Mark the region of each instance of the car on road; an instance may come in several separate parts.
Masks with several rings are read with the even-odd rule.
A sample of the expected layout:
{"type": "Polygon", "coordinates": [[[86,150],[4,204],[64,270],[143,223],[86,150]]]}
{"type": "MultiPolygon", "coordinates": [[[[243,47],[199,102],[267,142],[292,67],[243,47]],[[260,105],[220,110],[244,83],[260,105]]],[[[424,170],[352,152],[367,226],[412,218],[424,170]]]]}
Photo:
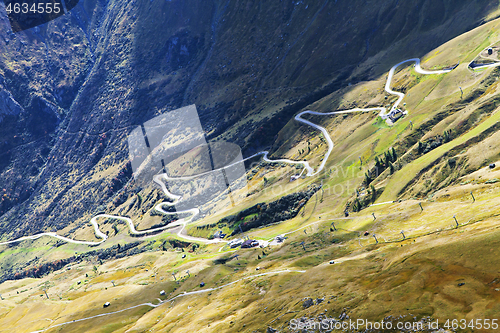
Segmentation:
{"type": "Polygon", "coordinates": [[[243,244],[244,241],[243,240],[238,238],[238,239],[231,240],[228,244],[229,247],[231,248],[235,248],[243,244]]]}
{"type": "Polygon", "coordinates": [[[276,242],[281,243],[287,238],[282,235],[279,235],[275,237],[276,242]]]}
{"type": "Polygon", "coordinates": [[[213,236],[214,238],[218,238],[222,239],[227,235],[221,231],[223,230],[218,230],[213,236]]]}

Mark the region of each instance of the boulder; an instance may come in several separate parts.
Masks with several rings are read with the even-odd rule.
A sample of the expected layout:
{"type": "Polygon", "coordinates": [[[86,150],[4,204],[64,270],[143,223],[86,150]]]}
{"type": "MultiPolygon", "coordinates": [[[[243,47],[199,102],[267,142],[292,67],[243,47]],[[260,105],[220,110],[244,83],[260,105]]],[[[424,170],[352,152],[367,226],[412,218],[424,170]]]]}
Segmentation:
{"type": "Polygon", "coordinates": [[[306,309],[314,305],[314,302],[312,298],[306,298],[303,303],[303,308],[306,309]]]}

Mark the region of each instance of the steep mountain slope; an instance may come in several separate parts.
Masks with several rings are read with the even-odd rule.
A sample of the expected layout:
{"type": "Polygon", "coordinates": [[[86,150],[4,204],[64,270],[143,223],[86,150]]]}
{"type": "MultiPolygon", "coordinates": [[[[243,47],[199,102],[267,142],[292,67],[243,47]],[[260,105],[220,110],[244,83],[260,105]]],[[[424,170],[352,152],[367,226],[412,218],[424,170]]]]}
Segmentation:
{"type": "MultiPolygon", "coordinates": [[[[169,223],[171,217],[162,216],[153,209],[164,197],[155,184],[140,187],[131,179],[131,170],[127,160],[127,134],[144,121],[175,106],[196,103],[209,138],[233,140],[243,147],[246,154],[268,145],[274,156],[308,161],[315,171],[325,155],[327,133],[333,141],[332,153],[318,176],[299,178],[300,166],[251,160],[246,177],[248,189],[237,206],[221,199],[217,207],[186,226],[187,237],[179,228],[138,238],[128,233],[129,225],[105,215],[98,218],[99,227],[110,238],[95,247],[70,243],[46,237],[0,246],[0,325],[6,330],[60,332],[251,332],[294,331],[293,322],[328,319],[330,323],[347,323],[361,319],[379,322],[438,323],[433,329],[411,329],[419,333],[446,329],[446,319],[476,323],[497,318],[500,310],[499,244],[500,166],[499,128],[500,112],[500,70],[496,67],[471,70],[468,64],[486,49],[500,44],[500,18],[484,7],[486,22],[431,49],[435,41],[468,25],[479,6],[423,1],[419,10],[397,2],[380,13],[405,13],[403,22],[412,22],[410,13],[418,12],[417,31],[390,28],[401,16],[385,21],[384,32],[402,35],[398,42],[371,54],[372,44],[361,61],[351,56],[334,60],[310,55],[293,80],[310,86],[295,86],[295,91],[261,89],[262,98],[236,107],[231,98],[244,96],[243,83],[254,78],[251,64],[246,72],[237,72],[245,60],[269,74],[244,88],[294,86],[280,66],[293,66],[292,53],[302,58],[301,49],[261,64],[240,40],[220,36],[244,35],[240,18],[256,9],[266,20],[256,16],[254,34],[268,24],[287,29],[264,14],[266,7],[238,7],[241,3],[191,5],[184,8],[180,2],[153,3],[93,4],[96,15],[102,7],[102,20],[89,24],[114,33],[95,36],[84,81],[67,108],[61,101],[54,102],[59,114],[42,170],[27,181],[8,168],[10,181],[36,182],[35,192],[23,203],[11,207],[3,217],[6,240],[13,225],[17,235],[52,229],[76,239],[95,240],[96,232],[88,221],[95,211],[130,217],[138,230],[169,223]],[[399,106],[409,113],[391,126],[377,116],[379,111],[323,115],[304,114],[304,118],[325,128],[325,133],[292,117],[299,108],[326,111],[379,106],[390,108],[398,97],[384,90],[388,69],[400,60],[419,55],[423,69],[433,70],[460,63],[451,72],[422,75],[409,63],[398,68],[390,82],[392,89],[406,95],[399,106]],[[259,240],[262,248],[236,248],[194,237],[210,238],[220,230],[229,235],[222,241],[244,235],[259,240]],[[158,35],[147,34],[139,23],[129,25],[127,18],[156,16],[174,23],[157,28],[158,35]],[[243,49],[237,62],[221,51],[230,41],[243,49]],[[312,75],[314,66],[331,62],[346,65],[332,73],[324,70],[312,75]],[[437,15],[433,7],[441,4],[445,7],[443,20],[430,16],[433,26],[420,15],[437,15]],[[230,70],[236,73],[233,78],[219,74],[230,70]],[[287,236],[283,243],[275,240],[277,235],[287,236]],[[359,66],[349,66],[350,62],[362,61],[359,66]]],[[[22,124],[25,105],[7,87],[2,93],[5,120],[22,124]]],[[[301,36],[306,36],[318,20],[329,26],[321,14],[333,4],[328,2],[301,36]]],[[[382,31],[369,40],[385,44],[382,31]]],[[[40,125],[52,118],[38,117],[40,125]]],[[[290,14],[298,18],[304,10],[290,14]]]]}
{"type": "MultiPolygon", "coordinates": [[[[13,35],[5,34],[1,43],[3,60],[1,65],[6,101],[15,100],[20,106],[2,119],[3,149],[1,187],[3,191],[1,224],[4,232],[20,235],[43,229],[60,230],[77,220],[83,223],[98,206],[110,200],[129,179],[131,170],[127,165],[126,137],[130,130],[159,113],[193,103],[197,105],[203,125],[210,138],[220,137],[238,143],[249,153],[271,144],[276,134],[299,108],[347,84],[347,78],[353,74],[353,81],[385,72],[393,62],[409,55],[417,56],[482,22],[497,6],[489,1],[419,1],[414,4],[396,1],[372,2],[359,1],[266,3],[250,1],[166,1],[115,1],[81,1],[71,13],[40,28],[13,35]]],[[[8,31],[7,21],[4,15],[2,31],[8,31]]]]}

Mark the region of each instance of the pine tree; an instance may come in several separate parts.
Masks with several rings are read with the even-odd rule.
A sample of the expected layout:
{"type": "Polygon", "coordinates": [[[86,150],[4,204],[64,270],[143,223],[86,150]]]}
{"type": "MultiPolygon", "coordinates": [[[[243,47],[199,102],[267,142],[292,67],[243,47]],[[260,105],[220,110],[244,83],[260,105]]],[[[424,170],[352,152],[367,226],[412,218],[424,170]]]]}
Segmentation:
{"type": "Polygon", "coordinates": [[[394,163],[397,159],[397,154],[393,146],[392,149],[392,159],[394,163]]]}
{"type": "Polygon", "coordinates": [[[424,148],[423,147],[423,143],[419,141],[418,144],[418,153],[422,153],[424,148]]]}
{"type": "Polygon", "coordinates": [[[369,173],[365,173],[365,180],[367,187],[371,182],[372,180],[368,174],[369,173]]]}
{"type": "Polygon", "coordinates": [[[372,184],[371,186],[371,201],[374,202],[375,202],[376,198],[376,190],[374,186],[372,184]]]}
{"type": "Polygon", "coordinates": [[[360,211],[362,207],[361,203],[358,198],[356,198],[355,203],[357,210],[355,211],[360,211]]]}
{"type": "Polygon", "coordinates": [[[353,204],[352,210],[355,212],[358,212],[358,207],[356,202],[356,200],[353,204]]]}
{"type": "Polygon", "coordinates": [[[390,173],[391,174],[393,174],[395,170],[394,165],[390,162],[389,161],[390,173]]]}
{"type": "Polygon", "coordinates": [[[385,152],[384,155],[384,164],[386,167],[389,166],[390,160],[391,162],[391,157],[388,152],[385,152]]]}
{"type": "Polygon", "coordinates": [[[450,141],[450,137],[451,131],[445,130],[443,134],[443,141],[446,142],[450,141]]]}

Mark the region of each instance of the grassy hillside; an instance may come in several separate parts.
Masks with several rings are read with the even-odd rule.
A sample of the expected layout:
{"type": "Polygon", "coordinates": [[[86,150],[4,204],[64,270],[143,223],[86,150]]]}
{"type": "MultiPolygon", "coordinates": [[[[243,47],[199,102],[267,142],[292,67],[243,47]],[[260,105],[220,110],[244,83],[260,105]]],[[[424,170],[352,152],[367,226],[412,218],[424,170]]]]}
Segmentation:
{"type": "MultiPolygon", "coordinates": [[[[300,230],[291,234],[282,246],[225,253],[218,252],[217,247],[204,248],[181,259],[182,252],[156,251],[95,265],[83,262],[42,278],[5,282],[0,286],[4,314],[0,321],[5,328],[15,326],[19,332],[27,332],[61,323],[69,323],[49,331],[95,332],[110,331],[140,331],[144,330],[182,332],[186,331],[264,332],[268,326],[284,330],[293,318],[315,317],[321,314],[337,318],[346,311],[350,318],[382,319],[390,315],[422,318],[428,316],[443,322],[448,318],[493,318],[498,312],[498,278],[496,269],[498,240],[496,183],[484,183],[485,178],[498,177],[498,172],[485,169],[468,177],[469,184],[449,188],[423,204],[424,212],[420,211],[416,201],[404,201],[398,204],[375,207],[349,220],[335,219],[337,231],[329,232],[329,221],[306,226],[307,235],[300,230]],[[71,322],[98,314],[121,310],[147,301],[154,304],[182,293],[224,286],[216,291],[182,297],[154,308],[144,306],[89,320],[71,322]],[[303,307],[304,298],[324,298],[323,303],[307,308],[303,307]],[[461,226],[456,229],[451,215],[444,221],[452,204],[461,226]],[[281,271],[286,268],[294,272],[251,277],[256,274],[281,271]],[[467,195],[470,189],[474,191],[477,200],[473,203],[467,195]],[[371,235],[359,237],[357,231],[368,231],[371,235]],[[102,304],[110,300],[111,306],[103,310],[102,304]],[[375,233],[380,241],[376,244],[370,233],[375,233]],[[241,278],[245,279],[229,286],[224,285],[241,278]],[[370,212],[376,213],[377,221],[372,220],[370,212]],[[398,233],[404,228],[406,240],[398,233]],[[160,296],[160,290],[166,290],[166,296],[160,296]],[[173,279],[171,272],[176,274],[177,284],[173,279]],[[206,283],[204,288],[198,287],[201,282],[206,283]],[[44,287],[50,299],[45,298],[44,287]],[[304,240],[306,251],[300,244],[304,240]]],[[[271,235],[278,225],[255,233],[271,235]]],[[[290,230],[295,222],[291,221],[278,227],[290,230]]],[[[302,217],[296,222],[307,225],[302,217]]]]}
{"type": "Polygon", "coordinates": [[[255,332],[290,331],[291,320],[319,318],[384,320],[439,321],[442,329],[447,319],[494,319],[500,311],[498,261],[500,167],[487,165],[500,163],[498,69],[472,70],[466,66],[489,46],[499,42],[497,4],[478,4],[421,1],[419,10],[406,3],[376,5],[379,12],[362,21],[373,8],[369,3],[352,14],[346,3],[288,4],[256,6],[240,2],[171,3],[82,3],[102,19],[85,23],[108,29],[96,40],[90,38],[95,60],[78,92],[55,131],[58,135],[36,180],[37,188],[24,203],[11,207],[2,217],[5,227],[4,239],[47,229],[80,240],[97,241],[90,218],[99,212],[131,217],[138,231],[167,223],[153,208],[165,198],[154,183],[140,189],[131,179],[131,168],[127,161],[126,132],[158,113],[188,103],[196,103],[209,138],[235,139],[248,153],[269,145],[272,158],[283,157],[307,161],[317,170],[327,149],[325,138],[316,130],[292,119],[297,111],[308,109],[326,112],[357,107],[391,106],[397,98],[383,91],[389,68],[407,56],[421,56],[423,69],[441,68],[461,62],[450,74],[418,75],[410,65],[399,68],[390,87],[406,94],[401,105],[409,114],[390,126],[373,112],[304,117],[326,128],[335,145],[324,169],[318,176],[289,180],[303,169],[283,163],[267,163],[256,159],[248,162],[247,188],[231,193],[242,200],[232,206],[229,197],[203,206],[199,218],[187,225],[187,235],[208,237],[221,228],[225,232],[237,231],[238,223],[263,222],[261,227],[244,231],[249,238],[268,241],[284,233],[285,243],[248,249],[231,249],[223,243],[202,245],[177,235],[179,228],[145,237],[134,237],[125,223],[102,216],[97,222],[110,239],[95,247],[71,244],[45,237],[1,246],[0,261],[4,282],[0,284],[0,324],[3,329],[18,332],[255,332]],[[395,155],[392,162],[373,171],[387,152],[395,155]],[[140,22],[169,22],[150,35],[151,27],[140,22]],[[311,191],[303,202],[294,202],[300,192],[311,191]],[[287,216],[283,221],[262,221],[269,217],[287,216]],[[366,27],[375,23],[380,29],[370,34],[366,27]],[[322,76],[325,66],[340,68],[322,76]],[[473,29],[480,18],[489,21],[473,29]],[[357,200],[366,204],[353,211],[357,200]],[[287,210],[276,214],[270,207],[287,210]],[[451,36],[470,30],[444,43],[451,36]]]}
{"type": "MultiPolygon", "coordinates": [[[[314,194],[294,218],[247,232],[250,238],[269,240],[280,233],[288,236],[284,244],[252,249],[230,249],[222,244],[202,245],[193,248],[191,244],[166,233],[139,240],[138,250],[120,258],[120,247],[135,239],[126,235],[127,226],[103,219],[102,226],[112,237],[91,256],[88,247],[57,243],[46,238],[24,242],[3,251],[0,260],[6,268],[28,257],[35,263],[65,258],[74,253],[76,258],[62,269],[37,277],[3,282],[0,286],[1,301],[0,322],[3,327],[21,332],[29,332],[48,328],[47,332],[138,332],[148,330],[160,332],[266,332],[269,327],[288,332],[292,319],[332,318],[343,321],[346,313],[351,319],[424,321],[439,320],[442,329],[447,319],[495,318],[499,311],[498,243],[499,167],[489,168],[488,163],[499,162],[496,94],[498,70],[469,71],[466,60],[476,57],[470,49],[480,52],[484,46],[497,42],[497,19],[430,51],[423,68],[435,68],[443,50],[456,49],[461,66],[449,74],[423,76],[408,68],[401,69],[395,77],[393,88],[407,93],[404,102],[409,115],[390,127],[371,113],[329,117],[314,116],[311,120],[327,128],[336,145],[325,170],[318,177],[288,181],[298,170],[285,164],[256,163],[249,172],[248,197],[237,207],[220,209],[189,226],[189,234],[207,236],[206,231],[199,231],[196,226],[213,224],[224,217],[261,202],[269,202],[323,181],[323,189],[314,194]],[[376,204],[344,218],[344,206],[359,194],[362,199],[367,195],[363,175],[375,165],[375,159],[392,147],[397,151],[396,170],[391,174],[387,168],[372,180],[380,196],[376,204]],[[423,150],[449,129],[448,140],[429,150],[423,150]],[[462,84],[463,96],[452,86],[462,84]]],[[[335,105],[343,107],[389,105],[395,100],[382,91],[386,76],[382,76],[372,81],[365,81],[322,98],[307,108],[328,111],[335,105]]],[[[316,168],[325,150],[325,143],[313,129],[290,122],[284,127],[275,144],[277,154],[297,159],[307,158],[316,168]]],[[[155,188],[145,188],[141,192],[105,207],[111,213],[131,215],[139,229],[158,223],[159,217],[148,213],[158,199],[155,188]]],[[[81,239],[92,239],[92,229],[88,225],[75,233],[81,239]]]]}
{"type": "MultiPolygon", "coordinates": [[[[196,104],[208,139],[223,139],[239,144],[246,155],[273,145],[278,134],[298,110],[344,87],[343,94],[361,80],[371,80],[386,72],[394,63],[410,56],[421,56],[450,39],[496,16],[498,4],[483,0],[472,1],[421,0],[414,4],[392,0],[374,3],[330,2],[305,3],[288,1],[267,5],[229,1],[177,1],[134,3],[119,0],[107,2],[80,1],[71,13],[36,30],[19,33],[2,42],[5,87],[22,107],[36,106],[33,112],[22,113],[33,128],[44,136],[43,140],[12,124],[22,122],[23,116],[12,116],[0,123],[8,138],[1,166],[3,195],[0,222],[5,232],[12,236],[21,236],[41,230],[73,230],[84,226],[89,216],[116,199],[116,194],[131,196],[136,189],[130,182],[126,138],[132,129],[159,114],[190,104],[196,104]],[[45,99],[58,111],[55,118],[43,117],[45,99]],[[35,99],[45,88],[47,92],[41,103],[35,99]],[[17,51],[25,44],[24,56],[17,51]],[[48,58],[42,65],[34,63],[48,58]]],[[[330,105],[335,108],[341,103],[330,98],[330,105]]]]}

